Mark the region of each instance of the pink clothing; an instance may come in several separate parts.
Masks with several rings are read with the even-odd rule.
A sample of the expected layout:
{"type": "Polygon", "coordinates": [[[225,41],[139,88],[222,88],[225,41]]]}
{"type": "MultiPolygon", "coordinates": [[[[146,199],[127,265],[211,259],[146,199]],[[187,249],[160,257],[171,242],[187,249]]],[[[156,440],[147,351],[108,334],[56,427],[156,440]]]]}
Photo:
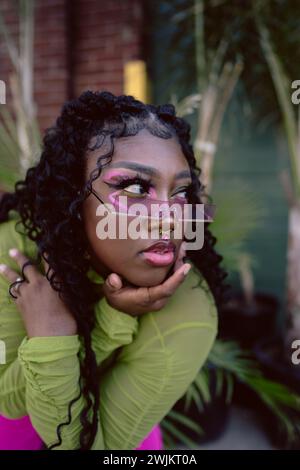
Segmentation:
{"type": "Polygon", "coordinates": [[[162,450],[164,449],[163,444],[163,440],[161,430],[159,424],[156,424],[152,429],[148,435],[140,444],[135,450],[162,450]]]}
{"type": "Polygon", "coordinates": [[[31,423],[29,416],[25,416],[19,419],[9,419],[0,415],[0,450],[37,450],[41,449],[42,445],[42,441],[36,432],[31,423]]]}
{"type": "MultiPolygon", "coordinates": [[[[9,419],[0,415],[0,450],[41,450],[43,443],[39,436],[36,432],[31,423],[29,416],[25,416],[19,419],[9,419]]],[[[159,424],[156,424],[146,437],[135,450],[163,450],[163,440],[159,424]]]]}

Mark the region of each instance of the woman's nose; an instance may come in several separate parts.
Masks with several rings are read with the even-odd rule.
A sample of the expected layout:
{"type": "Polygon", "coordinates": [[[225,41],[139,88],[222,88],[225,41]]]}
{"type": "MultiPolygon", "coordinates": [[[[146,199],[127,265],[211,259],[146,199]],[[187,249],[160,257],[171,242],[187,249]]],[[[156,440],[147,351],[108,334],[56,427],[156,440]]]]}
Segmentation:
{"type": "Polygon", "coordinates": [[[158,233],[160,235],[164,233],[168,232],[172,233],[175,229],[175,225],[176,223],[174,213],[170,209],[168,203],[163,207],[158,208],[152,212],[149,220],[148,231],[154,231],[154,233],[158,233]]]}

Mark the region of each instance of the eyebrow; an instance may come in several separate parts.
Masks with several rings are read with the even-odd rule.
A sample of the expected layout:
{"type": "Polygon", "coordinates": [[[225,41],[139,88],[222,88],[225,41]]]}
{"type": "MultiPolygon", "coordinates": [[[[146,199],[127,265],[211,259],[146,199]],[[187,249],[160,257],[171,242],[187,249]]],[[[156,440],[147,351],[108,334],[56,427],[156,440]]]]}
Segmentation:
{"type": "MultiPolygon", "coordinates": [[[[146,174],[150,176],[158,176],[159,172],[153,167],[143,165],[138,163],[125,161],[120,161],[120,162],[113,164],[112,164],[108,167],[113,168],[126,168],[138,171],[146,174]]],[[[185,178],[191,178],[191,174],[189,170],[183,170],[176,174],[175,179],[175,180],[185,178]]]]}

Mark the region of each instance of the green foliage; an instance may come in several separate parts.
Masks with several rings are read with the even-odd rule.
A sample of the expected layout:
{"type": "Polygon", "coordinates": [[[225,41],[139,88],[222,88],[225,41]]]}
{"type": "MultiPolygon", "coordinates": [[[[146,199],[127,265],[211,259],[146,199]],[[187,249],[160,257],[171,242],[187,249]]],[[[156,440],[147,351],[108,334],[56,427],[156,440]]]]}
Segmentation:
{"type": "MultiPolygon", "coordinates": [[[[261,14],[272,36],[272,40],[288,76],[297,79],[299,73],[300,51],[299,45],[300,29],[300,2],[285,0],[242,0],[203,0],[204,16],[205,61],[209,63],[212,59],[212,54],[218,47],[222,39],[229,43],[225,56],[225,60],[234,61],[238,58],[243,59],[244,67],[241,77],[243,88],[247,95],[253,123],[258,125],[264,123],[270,124],[280,121],[280,112],[273,83],[265,56],[261,46],[254,13],[254,6],[260,4],[262,8],[261,14]]],[[[178,93],[180,98],[193,93],[197,88],[197,81],[195,57],[196,48],[195,41],[194,8],[195,0],[152,0],[146,2],[149,18],[147,33],[148,41],[148,55],[151,63],[150,70],[151,77],[156,89],[154,99],[159,102],[169,99],[170,93],[178,93]]]]}
{"type": "Polygon", "coordinates": [[[205,365],[200,371],[184,396],[184,410],[186,414],[191,402],[195,403],[199,411],[199,421],[193,421],[184,414],[172,410],[162,421],[163,434],[165,445],[176,445],[171,438],[177,437],[185,446],[194,449],[199,445],[185,436],[177,427],[183,424],[195,431],[200,437],[204,434],[201,425],[201,414],[204,405],[211,401],[211,397],[209,385],[209,371],[213,368],[217,374],[216,394],[220,395],[226,389],[226,399],[227,404],[231,403],[233,394],[234,384],[237,380],[249,387],[273,414],[278,420],[280,426],[287,436],[288,443],[292,444],[300,429],[300,420],[295,419],[291,412],[296,411],[300,414],[300,397],[291,391],[288,387],[264,377],[259,365],[253,357],[250,351],[242,350],[236,342],[232,341],[217,340],[211,350],[205,365]]]}
{"type": "MultiPolygon", "coordinates": [[[[246,250],[246,243],[250,236],[258,226],[262,224],[263,218],[266,213],[252,187],[239,179],[235,178],[230,181],[230,185],[219,183],[215,185],[212,194],[213,201],[216,205],[216,212],[215,219],[210,226],[210,230],[217,239],[216,248],[222,255],[224,259],[224,265],[228,271],[238,271],[239,267],[239,258],[246,250]]],[[[252,254],[251,256],[254,265],[258,263],[252,254]]]]}
{"type": "MultiPolygon", "coordinates": [[[[1,119],[0,124],[0,188],[7,191],[12,191],[14,188],[14,184],[20,179],[24,177],[27,168],[23,167],[21,160],[22,151],[20,147],[17,126],[12,114],[6,106],[2,106],[0,109],[0,115],[1,119]]],[[[31,153],[31,157],[27,163],[28,168],[38,160],[41,143],[41,136],[39,130],[35,121],[33,121],[31,127],[28,131],[31,136],[34,132],[34,136],[31,139],[32,146],[31,153]]]]}
{"type": "Polygon", "coordinates": [[[19,0],[16,4],[19,17],[19,45],[17,45],[0,11],[0,32],[10,60],[12,65],[12,72],[9,77],[9,83],[11,90],[12,101],[9,107],[3,104],[0,108],[0,189],[9,191],[13,191],[16,180],[23,179],[28,168],[36,162],[39,156],[41,145],[41,136],[36,116],[36,111],[33,99],[33,41],[34,19],[34,0],[19,0]]]}

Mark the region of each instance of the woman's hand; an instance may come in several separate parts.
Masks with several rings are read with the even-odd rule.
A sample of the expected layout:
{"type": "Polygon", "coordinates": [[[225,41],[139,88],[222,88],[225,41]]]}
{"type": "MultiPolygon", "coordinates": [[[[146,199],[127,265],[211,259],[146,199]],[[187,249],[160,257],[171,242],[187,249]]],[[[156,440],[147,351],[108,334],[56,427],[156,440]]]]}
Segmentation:
{"type": "Polygon", "coordinates": [[[182,242],[174,267],[173,274],[169,277],[160,285],[152,287],[138,287],[122,286],[122,281],[119,275],[115,273],[110,274],[103,285],[103,292],[109,304],[113,307],[121,311],[129,314],[133,316],[138,316],[151,311],[157,311],[161,310],[185,278],[191,267],[190,263],[184,263],[183,259],[185,255],[185,246],[182,242]]]}
{"type": "Polygon", "coordinates": [[[179,249],[177,257],[175,261],[174,268],[173,272],[174,272],[181,267],[184,263],[184,259],[186,256],[186,242],[183,241],[179,249]]]}
{"type": "MultiPolygon", "coordinates": [[[[43,275],[32,265],[27,265],[23,271],[27,280],[20,285],[17,294],[16,292],[17,299],[14,300],[20,312],[29,338],[37,336],[54,336],[73,335],[77,334],[77,327],[76,320],[69,311],[63,301],[59,298],[59,293],[54,290],[45,275],[43,275]]],[[[0,273],[12,284],[20,275],[8,266],[2,264],[0,267],[0,273]]],[[[8,251],[12,258],[16,260],[21,269],[28,259],[19,250],[13,249],[8,251]]],[[[50,267],[43,258],[43,262],[46,273],[50,267]]]]}

